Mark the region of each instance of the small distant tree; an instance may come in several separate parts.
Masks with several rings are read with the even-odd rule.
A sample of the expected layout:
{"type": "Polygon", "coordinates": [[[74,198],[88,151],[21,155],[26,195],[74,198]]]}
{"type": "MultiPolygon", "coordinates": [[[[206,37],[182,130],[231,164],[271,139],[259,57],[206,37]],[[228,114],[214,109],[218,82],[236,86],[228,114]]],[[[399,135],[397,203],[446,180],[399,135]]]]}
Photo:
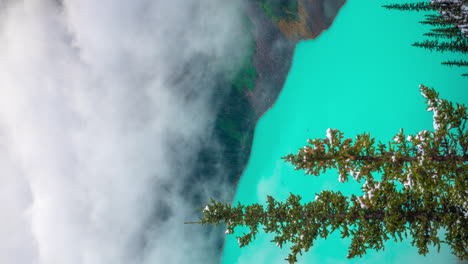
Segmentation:
{"type": "Polygon", "coordinates": [[[226,234],[233,234],[237,226],[249,226],[249,232],[237,237],[240,247],[248,245],[261,228],[267,233],[275,233],[273,241],[281,248],[287,242],[292,243],[291,252],[286,259],[289,263],[297,263],[297,255],[308,251],[317,238],[327,238],[329,234],[337,231],[341,233],[342,238],[351,237],[351,243],[347,258],[365,255],[368,249],[384,250],[384,242],[391,238],[397,242],[408,236],[421,255],[427,254],[431,245],[439,247],[445,242],[459,259],[468,259],[468,154],[467,109],[465,105],[452,103],[440,98],[435,90],[421,85],[422,95],[426,98],[427,110],[433,112],[433,131],[424,130],[414,135],[405,135],[403,129],[387,144],[378,142],[368,134],[359,134],[354,140],[350,138],[344,139],[344,134],[337,129],[328,129],[326,138],[320,139],[308,140],[308,145],[298,150],[297,154],[290,154],[282,158],[294,166],[296,170],[304,170],[306,174],[317,176],[331,169],[337,169],[339,182],[346,182],[351,178],[362,183],[363,196],[352,195],[348,197],[339,192],[325,190],[315,196],[315,200],[305,204],[301,203],[301,197],[293,194],[284,202],[280,202],[268,195],[266,206],[259,204],[233,206],[229,204],[213,200],[202,209],[203,215],[198,222],[188,222],[187,224],[197,223],[205,225],[225,223],[227,227],[226,234]],[[441,230],[445,235],[440,236],[441,230]]]}
{"type": "MultiPolygon", "coordinates": [[[[413,46],[420,47],[441,52],[455,52],[464,54],[468,53],[468,0],[432,0],[430,1],[414,3],[384,5],[383,8],[405,11],[436,11],[436,14],[429,14],[425,15],[425,20],[419,23],[433,26],[432,32],[425,33],[424,36],[432,38],[432,40],[425,40],[422,42],[417,42],[413,43],[413,46]],[[448,40],[443,42],[438,41],[442,38],[448,40]]],[[[443,65],[455,66],[453,63],[442,62],[443,65]]],[[[462,63],[463,64],[456,64],[456,66],[463,67],[468,66],[462,63]]],[[[468,76],[466,73],[461,76],[468,76]]]]}

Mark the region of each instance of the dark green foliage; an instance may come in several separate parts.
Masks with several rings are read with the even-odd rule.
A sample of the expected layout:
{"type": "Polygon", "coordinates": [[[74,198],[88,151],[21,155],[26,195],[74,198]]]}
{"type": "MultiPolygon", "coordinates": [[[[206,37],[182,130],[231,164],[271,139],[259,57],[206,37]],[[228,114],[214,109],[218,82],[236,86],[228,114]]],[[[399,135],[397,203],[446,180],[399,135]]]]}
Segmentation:
{"type": "Polygon", "coordinates": [[[353,195],[346,197],[342,193],[325,190],[315,196],[315,201],[303,204],[300,196],[292,194],[285,202],[280,202],[268,195],[266,205],[256,204],[235,206],[213,200],[202,210],[203,214],[199,222],[188,222],[207,225],[225,223],[227,227],[226,234],[233,234],[237,226],[249,226],[249,232],[237,237],[240,247],[248,245],[256,236],[261,228],[265,233],[275,233],[273,241],[281,248],[285,243],[292,243],[291,252],[286,259],[289,263],[297,263],[297,255],[308,251],[316,239],[327,238],[330,233],[338,231],[343,238],[347,237],[351,238],[348,257],[362,256],[368,249],[383,250],[385,241],[391,239],[399,241],[408,236],[421,255],[429,253],[429,246],[436,246],[440,249],[440,243],[445,243],[451,248],[454,255],[461,259],[468,259],[468,132],[466,125],[468,118],[466,105],[455,104],[439,98],[435,90],[421,86],[422,95],[426,98],[427,109],[434,113],[434,132],[425,130],[413,135],[405,136],[403,129],[387,145],[377,141],[368,134],[360,134],[354,139],[344,139],[344,134],[338,130],[332,129],[327,130],[327,138],[308,140],[308,145],[298,150],[297,154],[290,154],[283,158],[297,169],[304,170],[308,174],[317,176],[329,169],[336,169],[339,175],[339,182],[347,182],[350,176],[358,182],[364,181],[362,188],[364,196],[353,195]],[[443,240],[440,237],[439,230],[444,230],[443,240]]]}
{"type": "Polygon", "coordinates": [[[253,58],[255,53],[256,45],[253,34],[253,25],[248,17],[244,15],[243,24],[244,37],[248,38],[249,46],[246,50],[248,51],[243,62],[239,70],[231,82],[233,87],[238,90],[242,92],[249,91],[253,91],[255,88],[255,80],[257,79],[258,75],[257,71],[253,64],[253,58]]]}
{"type": "MultiPolygon", "coordinates": [[[[466,11],[463,11],[463,5],[468,4],[468,0],[460,0],[462,1],[440,2],[424,2],[400,4],[385,5],[384,8],[391,9],[413,11],[437,11],[437,14],[429,14],[425,15],[425,20],[419,23],[436,27],[429,32],[423,35],[433,39],[413,43],[413,46],[441,52],[457,52],[466,54],[468,51],[468,35],[462,33],[459,27],[460,26],[468,24],[468,15],[466,11]],[[439,39],[448,39],[451,41],[445,42],[440,42],[439,39]]],[[[445,63],[441,63],[445,65],[452,65],[445,63]]],[[[466,74],[462,74],[462,76],[467,76],[466,74]]]]}
{"type": "Polygon", "coordinates": [[[440,15],[438,16],[430,15],[432,16],[426,16],[426,20],[419,23],[424,24],[435,26],[442,26],[453,25],[453,24],[458,22],[458,19],[454,18],[448,18],[440,15]]]}
{"type": "Polygon", "coordinates": [[[407,11],[425,11],[434,10],[434,7],[428,2],[417,2],[419,3],[394,4],[381,6],[388,9],[393,9],[407,11]]]}
{"type": "Polygon", "coordinates": [[[224,158],[238,167],[247,157],[247,149],[252,138],[253,130],[253,126],[252,122],[254,111],[249,101],[248,92],[254,91],[255,87],[255,82],[258,76],[256,69],[253,64],[253,60],[255,52],[256,46],[253,33],[253,25],[248,17],[245,14],[242,21],[243,34],[242,38],[247,38],[248,43],[247,52],[240,68],[234,75],[230,82],[232,87],[226,99],[229,103],[223,104],[217,117],[215,133],[225,146],[223,153],[224,158]]]}
{"type": "Polygon", "coordinates": [[[289,20],[298,20],[298,4],[297,0],[262,0],[258,3],[267,16],[275,22],[278,22],[283,19],[288,21],[289,20]]]}
{"type": "Polygon", "coordinates": [[[422,34],[427,37],[431,37],[437,39],[446,38],[448,39],[453,38],[460,37],[460,35],[456,35],[444,33],[434,33],[430,32],[428,33],[422,34]]]}
{"type": "Polygon", "coordinates": [[[441,52],[445,52],[449,51],[452,52],[456,52],[467,53],[468,51],[468,45],[466,41],[441,42],[437,40],[426,40],[422,42],[416,42],[412,44],[413,46],[420,47],[431,50],[435,50],[441,52]]]}
{"type": "Polygon", "coordinates": [[[464,60],[460,60],[456,61],[450,61],[442,62],[443,65],[454,66],[462,67],[464,66],[468,66],[468,61],[464,60]]]}
{"type": "Polygon", "coordinates": [[[218,120],[216,124],[218,128],[222,131],[230,138],[236,141],[240,141],[242,136],[241,130],[239,128],[237,123],[231,120],[224,120],[220,119],[222,120],[218,120]]]}
{"type": "Polygon", "coordinates": [[[388,9],[393,9],[403,11],[427,11],[436,10],[434,11],[443,10],[441,11],[451,10],[458,6],[458,5],[451,3],[444,3],[436,2],[432,3],[428,1],[424,2],[413,3],[397,4],[393,4],[381,6],[388,9]]]}
{"type": "Polygon", "coordinates": [[[241,91],[245,90],[249,91],[253,91],[255,88],[255,81],[258,76],[256,69],[253,65],[253,57],[249,56],[245,60],[239,72],[236,76],[232,83],[233,87],[241,91]]]}
{"type": "Polygon", "coordinates": [[[430,30],[436,33],[441,33],[456,36],[462,37],[461,33],[459,28],[457,27],[451,26],[453,27],[437,28],[432,29],[430,30]]]}

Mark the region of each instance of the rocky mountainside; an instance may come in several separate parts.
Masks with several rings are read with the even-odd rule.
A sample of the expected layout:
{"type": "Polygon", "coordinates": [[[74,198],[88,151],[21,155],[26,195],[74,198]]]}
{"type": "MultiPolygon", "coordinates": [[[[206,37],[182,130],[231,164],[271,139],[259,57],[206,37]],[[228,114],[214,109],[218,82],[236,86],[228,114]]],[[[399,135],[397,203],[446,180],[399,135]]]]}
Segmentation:
{"type": "MultiPolygon", "coordinates": [[[[316,38],[321,32],[330,26],[345,0],[250,0],[244,5],[245,15],[245,28],[244,33],[251,41],[251,51],[238,74],[231,80],[220,77],[219,84],[220,93],[214,103],[218,105],[218,111],[211,141],[205,143],[197,161],[198,166],[191,179],[187,181],[182,193],[195,209],[208,201],[202,199],[202,195],[191,190],[193,185],[215,180],[222,175],[232,188],[228,199],[233,200],[238,181],[247,164],[251,149],[256,122],[275,102],[281,91],[291,67],[295,46],[299,41],[316,38]],[[231,86],[228,93],[224,93],[226,86],[231,86]]],[[[219,242],[216,248],[221,255],[225,237],[223,228],[204,227],[210,231],[219,233],[219,242]]],[[[212,192],[211,196],[216,199],[222,197],[226,198],[226,194],[212,192]]]]}
{"type": "Polygon", "coordinates": [[[217,125],[215,129],[215,135],[221,143],[221,157],[222,163],[227,170],[230,182],[236,184],[248,160],[252,142],[255,125],[258,120],[275,102],[284,85],[287,76],[290,69],[296,44],[301,40],[306,40],[315,38],[324,30],[330,26],[345,0],[296,0],[292,1],[270,0],[249,1],[245,8],[249,25],[247,34],[252,34],[253,44],[250,62],[253,67],[244,67],[248,70],[241,70],[238,78],[254,80],[243,82],[243,86],[234,86],[229,95],[224,98],[217,119],[217,125]],[[285,16],[275,16],[266,12],[263,4],[277,5],[280,10],[283,2],[288,3],[291,8],[291,2],[297,2],[291,10],[284,10],[285,16]]]}

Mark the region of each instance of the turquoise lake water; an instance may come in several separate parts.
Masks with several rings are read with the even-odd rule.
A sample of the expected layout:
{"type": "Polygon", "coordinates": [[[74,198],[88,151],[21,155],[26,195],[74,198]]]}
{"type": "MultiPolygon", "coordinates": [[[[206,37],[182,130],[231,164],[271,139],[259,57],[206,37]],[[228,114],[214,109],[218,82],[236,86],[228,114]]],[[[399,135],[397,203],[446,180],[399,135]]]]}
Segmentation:
{"type": "MultiPolygon", "coordinates": [[[[280,200],[286,199],[290,192],[301,195],[304,202],[309,202],[322,190],[340,190],[345,194],[360,193],[359,185],[353,181],[343,184],[339,183],[336,172],[330,172],[319,177],[307,176],[301,171],[294,171],[291,165],[283,162],[280,158],[304,146],[308,138],[324,138],[327,128],[339,129],[352,139],[358,133],[367,132],[386,143],[403,127],[408,135],[424,129],[432,130],[432,118],[418,89],[419,83],[436,88],[442,97],[457,102],[468,103],[468,78],[460,77],[461,71],[440,65],[442,60],[463,58],[460,54],[455,55],[435,53],[410,46],[414,41],[423,40],[421,35],[429,29],[417,22],[422,20],[422,14],[386,10],[380,7],[383,1],[367,0],[351,0],[343,7],[331,28],[315,40],[301,42],[297,47],[292,67],[284,88],[277,102],[262,118],[257,124],[251,157],[246,170],[240,180],[235,200],[245,204],[265,202],[268,194],[280,200]]],[[[420,256],[407,239],[401,243],[387,242],[385,251],[376,252],[369,249],[367,256],[350,260],[345,259],[350,239],[340,239],[338,232],[325,240],[317,240],[312,248],[300,258],[298,263],[457,263],[447,247],[443,247],[438,254],[435,248],[426,257],[420,256]]],[[[239,227],[234,235],[227,235],[222,264],[284,263],[289,251],[287,244],[281,250],[270,241],[274,235],[259,234],[254,242],[243,248],[239,248],[235,237],[243,232],[239,227]]]]}

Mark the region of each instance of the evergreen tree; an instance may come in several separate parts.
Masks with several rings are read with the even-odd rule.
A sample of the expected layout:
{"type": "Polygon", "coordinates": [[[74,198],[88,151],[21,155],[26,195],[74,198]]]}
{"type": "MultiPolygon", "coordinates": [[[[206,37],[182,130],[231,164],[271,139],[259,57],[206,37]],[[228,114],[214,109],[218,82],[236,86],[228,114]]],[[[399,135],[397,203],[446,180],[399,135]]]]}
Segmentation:
{"type": "MultiPolygon", "coordinates": [[[[438,14],[425,14],[425,20],[420,22],[421,23],[438,27],[439,28],[431,29],[431,33],[426,33],[423,35],[432,38],[432,40],[426,40],[422,42],[413,43],[413,46],[420,47],[441,52],[455,52],[468,53],[468,0],[432,0],[427,2],[423,2],[406,4],[395,4],[382,6],[385,8],[398,10],[419,11],[437,11],[438,14]],[[453,40],[450,42],[439,42],[438,40],[443,38],[453,40]]],[[[462,74],[462,76],[468,76],[468,74],[462,74]]]]}
{"type": "Polygon", "coordinates": [[[285,243],[292,243],[291,252],[286,259],[289,263],[297,263],[297,255],[308,251],[317,238],[327,238],[330,233],[339,231],[342,237],[351,237],[348,258],[362,256],[368,249],[383,250],[385,241],[391,238],[399,242],[405,237],[411,237],[413,246],[417,247],[419,253],[425,255],[429,251],[428,246],[433,245],[440,247],[440,243],[446,243],[452,250],[453,254],[462,259],[468,259],[468,133],[466,126],[468,118],[466,105],[452,103],[438,97],[438,93],[434,90],[421,85],[421,91],[426,100],[428,111],[433,111],[433,132],[425,130],[413,135],[406,136],[402,130],[394,137],[394,141],[386,144],[378,143],[368,134],[362,134],[353,139],[344,139],[343,133],[338,130],[328,129],[326,138],[309,140],[308,145],[300,149],[296,155],[289,154],[283,159],[309,174],[317,176],[329,169],[337,169],[340,182],[347,182],[350,176],[359,182],[364,181],[362,188],[364,195],[347,197],[340,193],[326,190],[316,195],[315,201],[304,204],[300,203],[301,197],[292,193],[286,202],[280,202],[268,195],[267,206],[256,204],[246,206],[239,203],[235,206],[213,200],[202,210],[203,215],[198,223],[206,225],[224,222],[227,226],[226,234],[232,234],[237,226],[248,226],[251,232],[237,237],[240,247],[248,245],[261,228],[267,233],[275,233],[273,241],[281,248],[285,243]],[[440,239],[438,233],[442,228],[445,232],[444,240],[440,239]]]}

